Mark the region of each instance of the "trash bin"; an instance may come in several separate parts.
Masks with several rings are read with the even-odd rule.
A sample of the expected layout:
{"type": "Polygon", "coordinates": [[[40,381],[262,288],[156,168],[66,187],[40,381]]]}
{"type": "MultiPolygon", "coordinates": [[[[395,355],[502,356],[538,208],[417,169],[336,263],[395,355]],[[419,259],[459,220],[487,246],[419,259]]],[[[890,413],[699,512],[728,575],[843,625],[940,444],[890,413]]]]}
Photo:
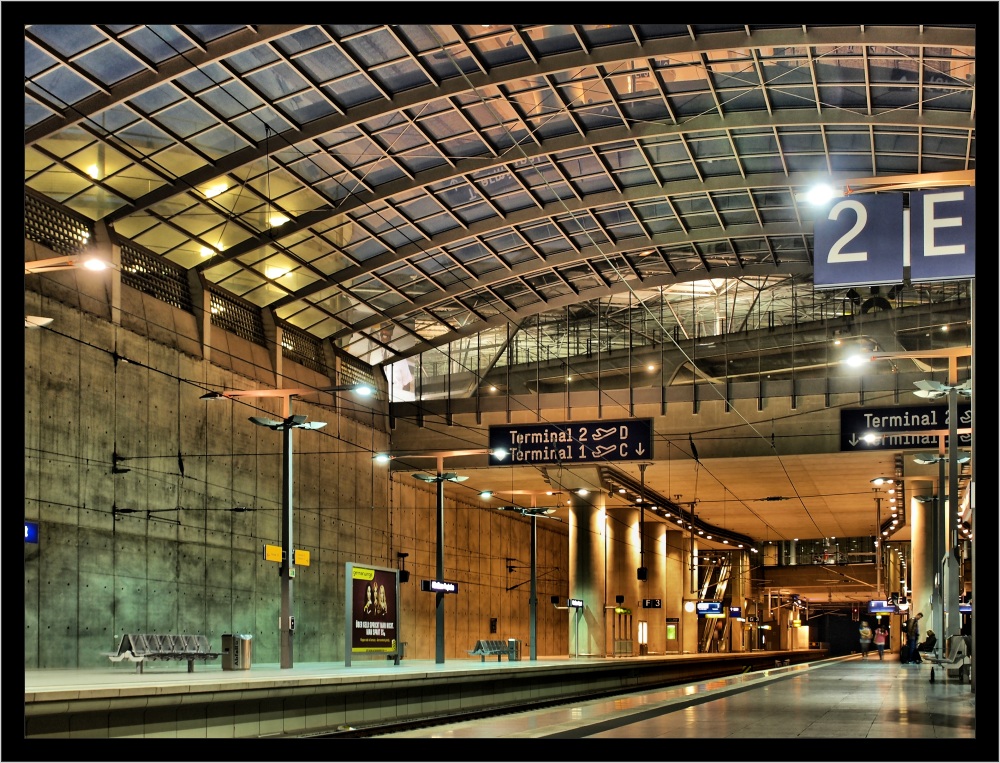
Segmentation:
{"type": "Polygon", "coordinates": [[[509,638],[508,643],[509,654],[508,657],[509,661],[521,661],[522,642],[517,639],[509,638]]]}
{"type": "Polygon", "coordinates": [[[252,663],[252,636],[245,634],[222,634],[222,670],[250,670],[252,663]]]}

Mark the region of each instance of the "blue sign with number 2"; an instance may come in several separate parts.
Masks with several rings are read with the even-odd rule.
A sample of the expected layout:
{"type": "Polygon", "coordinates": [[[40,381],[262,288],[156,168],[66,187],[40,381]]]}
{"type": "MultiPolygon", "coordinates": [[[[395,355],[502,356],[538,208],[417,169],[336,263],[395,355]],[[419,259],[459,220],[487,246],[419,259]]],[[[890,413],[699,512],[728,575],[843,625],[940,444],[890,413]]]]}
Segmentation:
{"type": "Polygon", "coordinates": [[[815,257],[814,268],[814,284],[818,287],[849,286],[901,283],[903,279],[903,194],[869,194],[838,199],[830,208],[825,217],[816,221],[814,228],[815,257]]]}

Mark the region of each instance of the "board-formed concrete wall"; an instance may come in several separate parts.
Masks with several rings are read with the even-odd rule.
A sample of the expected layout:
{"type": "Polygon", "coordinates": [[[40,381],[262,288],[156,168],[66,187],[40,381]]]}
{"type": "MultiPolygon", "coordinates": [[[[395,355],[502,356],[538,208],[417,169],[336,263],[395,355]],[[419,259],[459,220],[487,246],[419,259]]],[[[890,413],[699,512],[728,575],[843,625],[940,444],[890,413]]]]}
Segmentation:
{"type": "MultiPolygon", "coordinates": [[[[83,309],[73,300],[26,291],[26,312],[55,318],[47,328],[25,330],[24,399],[24,515],[39,526],[39,543],[25,543],[24,576],[25,668],[77,668],[111,664],[101,653],[112,650],[123,632],[206,634],[217,650],[225,633],[252,634],[254,664],[278,664],[280,592],[278,563],[263,560],[264,544],[281,546],[282,433],[249,422],[250,414],[281,419],[281,399],[201,400],[206,390],[274,388],[278,379],[268,350],[213,328],[211,362],[191,350],[201,346],[192,321],[179,319],[178,311],[122,287],[123,320],[114,323],[99,310],[83,309]]],[[[310,552],[310,566],[299,566],[294,583],[295,663],[344,661],[344,564],[398,567],[400,552],[412,577],[401,588],[399,631],[408,658],[431,659],[435,656],[435,595],[420,592],[420,580],[436,577],[436,494],[434,488],[374,464],[372,454],[392,447],[385,413],[339,409],[297,398],[293,410],[329,424],[326,428],[293,432],[294,546],[310,552]]],[[[477,638],[518,638],[528,654],[529,588],[530,521],[512,512],[496,512],[450,483],[446,492],[445,578],[460,581],[459,595],[446,597],[445,656],[466,659],[477,638]],[[519,560],[513,576],[509,559],[519,560]]],[[[538,524],[538,569],[548,571],[539,584],[538,601],[567,595],[567,537],[538,524]]],[[[537,650],[540,655],[565,654],[567,622],[551,606],[537,606],[537,650]]],[[[281,365],[282,387],[324,387],[331,380],[286,360],[281,365]]]]}

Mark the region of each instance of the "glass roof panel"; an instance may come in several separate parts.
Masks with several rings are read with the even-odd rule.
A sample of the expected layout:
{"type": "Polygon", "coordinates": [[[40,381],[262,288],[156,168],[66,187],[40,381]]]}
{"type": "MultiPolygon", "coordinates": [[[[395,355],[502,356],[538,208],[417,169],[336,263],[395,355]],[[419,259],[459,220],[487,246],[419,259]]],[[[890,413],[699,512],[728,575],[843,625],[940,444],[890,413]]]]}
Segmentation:
{"type": "MultiPolygon", "coordinates": [[[[253,43],[254,28],[243,25],[47,25],[25,29],[25,184],[90,216],[117,213],[113,231],[185,268],[206,267],[211,279],[265,307],[282,296],[281,317],[344,348],[388,320],[432,338],[496,315],[565,325],[565,307],[549,315],[546,300],[573,301],[569,280],[581,293],[579,315],[594,315],[585,294],[592,289],[617,310],[631,309],[623,279],[657,277],[675,313],[662,320],[691,328],[689,280],[705,276],[704,257],[714,267],[757,264],[776,283],[809,277],[812,211],[798,200],[807,173],[861,177],[975,168],[975,50],[971,27],[818,25],[421,25],[371,23],[307,26],[253,43]],[[329,279],[348,271],[350,294],[329,279]],[[881,45],[858,45],[870,29],[881,45]],[[208,53],[196,64],[187,59],[199,47],[208,53]],[[289,221],[275,228],[271,218],[280,211],[289,221]],[[122,85],[102,94],[97,81],[122,85]],[[131,74],[143,85],[129,91],[131,74]]],[[[711,296],[729,287],[723,282],[703,291],[711,296]]]]}
{"type": "Polygon", "coordinates": [[[126,43],[156,65],[194,49],[195,45],[188,37],[180,32],[175,26],[165,25],[156,25],[152,26],[139,26],[131,28],[127,31],[122,29],[121,40],[126,43]]]}
{"type": "MultiPolygon", "coordinates": [[[[85,51],[100,46],[107,38],[95,28],[87,25],[33,24],[26,28],[26,36],[36,38],[42,41],[60,55],[66,58],[72,58],[85,51]]],[[[108,49],[108,55],[113,54],[113,50],[108,49]]]]}
{"type": "Polygon", "coordinates": [[[87,52],[75,59],[74,63],[89,74],[94,79],[108,85],[113,85],[133,75],[146,70],[146,66],[125,49],[109,43],[87,52]]]}
{"type": "Polygon", "coordinates": [[[97,92],[99,88],[85,79],[75,72],[66,67],[56,67],[32,78],[25,86],[28,91],[39,95],[42,100],[60,107],[64,104],[72,105],[97,92]]]}

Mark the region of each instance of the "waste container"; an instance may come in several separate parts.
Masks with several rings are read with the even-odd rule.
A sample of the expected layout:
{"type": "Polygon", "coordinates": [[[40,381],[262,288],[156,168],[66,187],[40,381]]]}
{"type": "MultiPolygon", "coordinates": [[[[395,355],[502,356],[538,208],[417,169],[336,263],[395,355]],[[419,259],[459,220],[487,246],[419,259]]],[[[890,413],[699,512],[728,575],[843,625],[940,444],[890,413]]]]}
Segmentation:
{"type": "Polygon", "coordinates": [[[252,636],[245,634],[222,634],[222,670],[250,670],[252,662],[252,636]]]}
{"type": "Polygon", "coordinates": [[[511,638],[512,639],[508,639],[508,645],[509,653],[508,657],[509,661],[521,661],[522,643],[520,640],[511,638]]]}

